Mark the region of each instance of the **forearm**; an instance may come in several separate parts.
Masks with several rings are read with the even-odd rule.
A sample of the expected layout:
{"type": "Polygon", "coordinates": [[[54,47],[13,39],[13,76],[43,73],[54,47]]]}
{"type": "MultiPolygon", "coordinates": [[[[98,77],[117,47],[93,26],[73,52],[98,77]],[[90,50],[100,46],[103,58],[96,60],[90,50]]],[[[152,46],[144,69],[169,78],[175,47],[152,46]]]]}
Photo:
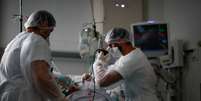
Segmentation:
{"type": "Polygon", "coordinates": [[[123,79],[121,75],[117,72],[109,69],[105,70],[104,67],[97,67],[96,74],[95,78],[97,78],[96,81],[97,85],[100,87],[106,87],[110,86],[114,84],[120,80],[123,79]]]}
{"type": "Polygon", "coordinates": [[[97,83],[103,78],[107,70],[105,67],[102,66],[104,65],[97,63],[93,65],[94,70],[94,74],[95,80],[97,83]]]}
{"type": "Polygon", "coordinates": [[[32,70],[33,68],[32,74],[34,85],[37,89],[42,95],[50,97],[52,99],[62,99],[60,98],[64,96],[62,94],[61,92],[58,87],[57,88],[56,82],[52,75],[50,74],[48,68],[49,70],[49,66],[46,62],[42,61],[36,61],[32,63],[32,70]]]}
{"type": "MultiPolygon", "coordinates": [[[[97,55],[96,60],[93,65],[95,77],[96,83],[99,87],[106,87],[111,85],[117,82],[122,79],[122,76],[117,72],[113,70],[108,69],[108,63],[110,59],[109,60],[109,55],[107,54],[105,55],[101,52],[100,51],[97,55]]],[[[112,65],[113,67],[111,68],[115,68],[114,66],[116,65],[112,65]]]]}
{"type": "Polygon", "coordinates": [[[49,96],[53,98],[58,98],[63,97],[61,93],[61,92],[57,86],[55,81],[53,77],[49,75],[49,78],[48,76],[46,77],[40,78],[40,77],[35,80],[38,82],[37,84],[41,90],[49,96]]]}

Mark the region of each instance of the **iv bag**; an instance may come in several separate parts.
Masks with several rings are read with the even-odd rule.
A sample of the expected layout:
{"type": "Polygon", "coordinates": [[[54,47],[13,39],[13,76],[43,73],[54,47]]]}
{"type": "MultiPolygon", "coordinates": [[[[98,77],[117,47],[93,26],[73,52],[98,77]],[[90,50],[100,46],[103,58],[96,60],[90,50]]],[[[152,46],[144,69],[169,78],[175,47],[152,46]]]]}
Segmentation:
{"type": "Polygon", "coordinates": [[[98,32],[94,32],[94,30],[90,28],[87,28],[83,29],[80,33],[80,37],[79,41],[80,47],[79,46],[80,50],[80,56],[83,58],[89,57],[94,55],[94,53],[98,48],[99,44],[100,34],[98,32]]]}

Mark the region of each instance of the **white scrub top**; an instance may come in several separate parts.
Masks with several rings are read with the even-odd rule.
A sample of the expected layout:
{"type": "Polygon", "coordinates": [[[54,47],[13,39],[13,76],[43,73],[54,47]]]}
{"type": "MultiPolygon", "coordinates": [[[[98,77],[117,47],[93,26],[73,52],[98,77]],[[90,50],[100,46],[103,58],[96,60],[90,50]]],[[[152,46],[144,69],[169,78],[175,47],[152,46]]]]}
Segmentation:
{"type": "Polygon", "coordinates": [[[109,69],[114,70],[121,74],[123,78],[123,84],[125,91],[126,101],[158,101],[155,90],[156,78],[154,71],[145,55],[144,55],[140,49],[136,48],[135,50],[126,55],[121,57],[115,64],[111,66],[112,68],[109,69]]]}
{"type": "Polygon", "coordinates": [[[32,61],[37,60],[44,60],[50,64],[51,55],[48,43],[45,39],[38,35],[33,33],[23,32],[17,35],[7,46],[3,55],[0,66],[0,101],[47,101],[48,97],[42,93],[37,89],[35,88],[38,88],[37,84],[33,84],[32,72],[32,69],[30,65],[32,61]]]}

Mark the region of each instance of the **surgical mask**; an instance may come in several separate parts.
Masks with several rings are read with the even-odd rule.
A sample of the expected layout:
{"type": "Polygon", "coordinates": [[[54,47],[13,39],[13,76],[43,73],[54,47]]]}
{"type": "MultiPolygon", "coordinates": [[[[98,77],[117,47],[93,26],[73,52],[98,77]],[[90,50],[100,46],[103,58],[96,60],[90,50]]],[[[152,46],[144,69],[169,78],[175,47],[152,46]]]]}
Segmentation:
{"type": "Polygon", "coordinates": [[[113,47],[111,51],[111,54],[113,58],[118,59],[122,56],[122,54],[119,49],[118,47],[113,47]]]}

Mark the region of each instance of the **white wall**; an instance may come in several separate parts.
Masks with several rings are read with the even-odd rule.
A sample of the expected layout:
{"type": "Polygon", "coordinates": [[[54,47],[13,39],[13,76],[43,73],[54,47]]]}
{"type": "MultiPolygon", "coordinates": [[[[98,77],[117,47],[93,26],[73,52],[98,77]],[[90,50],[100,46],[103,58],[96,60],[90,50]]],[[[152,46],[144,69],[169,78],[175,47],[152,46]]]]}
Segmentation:
{"type": "Polygon", "coordinates": [[[183,86],[183,90],[182,88],[183,94],[183,101],[201,101],[200,97],[201,92],[200,91],[201,77],[200,73],[201,71],[200,67],[201,63],[200,55],[201,51],[198,47],[198,43],[201,39],[201,32],[200,28],[201,24],[201,14],[199,10],[200,8],[201,10],[201,1],[199,0],[183,0],[185,1],[177,0],[165,0],[164,3],[164,18],[169,24],[171,40],[176,39],[181,39],[185,41],[185,49],[194,49],[196,50],[192,54],[186,55],[186,60],[184,68],[182,72],[183,72],[183,82],[182,80],[183,86]]]}
{"type": "Polygon", "coordinates": [[[122,27],[128,29],[126,30],[130,30],[130,25],[134,23],[139,22],[143,20],[143,7],[142,7],[143,5],[142,0],[118,0],[116,1],[121,1],[125,2],[126,6],[125,8],[117,7],[113,5],[115,4],[111,1],[115,1],[113,0],[104,0],[104,11],[105,13],[104,32],[108,32],[111,28],[116,27],[122,27]]]}
{"type": "MultiPolygon", "coordinates": [[[[67,51],[74,52],[78,52],[78,40],[79,32],[81,31],[83,23],[88,23],[92,21],[91,11],[90,6],[89,0],[38,0],[22,0],[23,2],[23,10],[24,16],[28,16],[34,11],[42,9],[50,11],[55,17],[56,21],[57,21],[57,25],[54,32],[52,33],[51,38],[51,48],[56,51],[62,51],[69,52],[67,51]]],[[[12,15],[17,14],[19,14],[19,6],[18,1],[20,0],[1,0],[2,4],[3,12],[1,12],[2,20],[2,24],[3,24],[1,28],[2,29],[1,33],[3,33],[1,37],[0,38],[0,45],[1,47],[5,47],[8,42],[19,32],[19,26],[18,21],[12,19],[12,15]]]]}
{"type": "Polygon", "coordinates": [[[152,18],[162,18],[166,22],[169,24],[169,28],[170,40],[179,39],[184,40],[185,42],[185,50],[192,49],[194,49],[194,52],[185,55],[185,65],[183,69],[182,70],[183,76],[182,83],[182,87],[181,91],[182,91],[183,100],[181,101],[200,101],[201,99],[201,91],[200,93],[201,87],[200,89],[201,83],[201,73],[200,75],[201,69],[200,70],[201,60],[201,49],[197,44],[199,43],[197,42],[201,40],[201,32],[200,28],[201,24],[201,15],[200,11],[201,7],[201,1],[199,0],[163,0],[163,2],[160,1],[162,0],[149,0],[149,2],[151,2],[148,7],[149,11],[149,17],[152,18]],[[162,11],[154,8],[159,6],[157,5],[163,5],[162,8],[158,8],[158,9],[162,9],[162,11]],[[159,4],[162,3],[164,4],[159,4]]]}
{"type": "Polygon", "coordinates": [[[192,49],[197,48],[198,41],[200,41],[201,39],[201,30],[199,30],[199,26],[201,26],[201,22],[200,17],[201,19],[201,14],[199,11],[200,8],[201,10],[201,1],[199,0],[184,0],[186,1],[178,0],[147,0],[148,4],[147,12],[148,14],[148,18],[167,22],[169,25],[170,40],[179,39],[184,40],[186,45],[185,48],[186,49],[192,49]]]}
{"type": "Polygon", "coordinates": [[[60,57],[59,59],[58,57],[53,59],[55,63],[55,64],[59,69],[61,73],[65,74],[80,75],[84,73],[88,72],[89,68],[90,67],[86,67],[86,65],[83,61],[79,59],[65,58],[60,57]]]}
{"type": "Polygon", "coordinates": [[[201,14],[199,10],[200,8],[201,10],[201,1],[199,0],[165,0],[164,3],[164,18],[169,24],[171,36],[171,39],[176,39],[174,38],[185,40],[187,43],[186,49],[198,48],[197,43],[200,39],[201,41],[201,32],[200,28],[201,24],[201,14]]]}
{"type": "Polygon", "coordinates": [[[148,14],[145,14],[145,20],[153,20],[160,21],[164,21],[164,0],[144,0],[145,4],[144,2],[145,6],[144,8],[145,10],[144,11],[148,14]]]}
{"type": "Polygon", "coordinates": [[[12,38],[19,32],[19,23],[15,21],[12,17],[14,14],[18,14],[18,12],[17,12],[19,8],[18,7],[18,2],[17,0],[11,1],[13,0],[1,0],[1,25],[0,32],[1,30],[0,35],[1,35],[0,40],[0,45],[1,47],[5,47],[5,46],[11,39],[12,38]]]}
{"type": "MultiPolygon", "coordinates": [[[[2,25],[3,27],[2,22],[3,18],[2,20],[2,14],[0,14],[0,38],[2,37],[2,32],[1,34],[2,30],[2,25]]],[[[2,0],[0,0],[0,12],[4,11],[3,10],[2,4],[2,0]]],[[[0,45],[2,41],[1,42],[1,38],[0,41],[0,45]]]]}
{"type": "MultiPolygon", "coordinates": [[[[41,9],[47,10],[51,12],[55,16],[57,23],[55,30],[51,35],[50,40],[51,38],[51,46],[52,50],[56,51],[60,51],[66,53],[71,52],[78,53],[78,43],[79,33],[82,29],[82,25],[86,23],[92,23],[92,17],[90,5],[90,0],[23,0],[23,10],[24,20],[34,11],[41,9]]],[[[1,0],[1,10],[2,10],[0,18],[1,23],[0,24],[0,47],[4,48],[7,44],[19,31],[19,19],[13,19],[12,15],[19,14],[19,5],[18,0],[1,0]]],[[[104,11],[109,11],[111,14],[111,18],[108,14],[107,17],[108,23],[113,26],[125,26],[128,30],[131,23],[138,22],[142,20],[142,4],[141,0],[129,0],[129,8],[121,9],[110,9],[110,6],[114,6],[110,3],[109,6],[107,3],[107,9],[104,11]],[[111,21],[110,19],[114,17],[116,17],[116,20],[111,21]],[[114,16],[112,13],[116,12],[114,16]]],[[[62,71],[63,73],[80,74],[89,70],[85,63],[78,59],[56,57],[55,61],[58,66],[62,71]]],[[[104,14],[97,13],[99,12],[103,13],[102,5],[97,4],[100,3],[104,3],[97,0],[94,0],[95,5],[94,6],[95,16],[97,21],[104,20],[104,14]],[[96,16],[100,14],[101,18],[96,16]]],[[[108,30],[112,26],[106,27],[108,32],[108,30]]],[[[105,0],[103,1],[107,2],[110,0],[105,0]]]]}
{"type": "MultiPolygon", "coordinates": [[[[51,38],[51,47],[53,51],[55,51],[59,52],[59,51],[67,53],[69,52],[78,53],[78,46],[79,32],[81,31],[82,27],[83,24],[92,22],[92,18],[90,4],[90,0],[22,0],[23,2],[23,8],[24,22],[30,14],[34,11],[39,10],[47,10],[51,12],[55,17],[57,24],[55,30],[51,35],[50,40],[51,38]]],[[[1,21],[0,26],[0,47],[4,48],[13,37],[18,34],[19,30],[19,19],[14,19],[12,16],[15,14],[19,14],[19,0],[1,0],[1,4],[0,8],[1,12],[0,21],[1,21]]],[[[63,73],[72,74],[81,74],[88,71],[88,68],[84,68],[84,63],[79,59],[77,59],[65,58],[58,57],[55,59],[56,63],[63,73]]]]}
{"type": "MultiPolygon", "coordinates": [[[[176,39],[183,39],[186,43],[186,49],[194,49],[196,51],[186,57],[185,65],[183,69],[183,89],[182,87],[183,95],[183,101],[200,101],[200,95],[201,71],[200,67],[201,63],[201,52],[200,48],[198,48],[197,43],[201,38],[201,32],[200,28],[201,24],[201,15],[200,11],[201,7],[201,0],[147,0],[148,4],[147,9],[147,18],[155,19],[161,21],[165,21],[169,23],[170,37],[171,40],[176,39]]],[[[74,52],[78,52],[78,38],[79,32],[83,23],[87,23],[91,21],[91,14],[90,9],[89,0],[28,0],[23,0],[24,2],[23,12],[26,17],[33,11],[39,9],[46,9],[53,13],[57,21],[57,26],[51,38],[52,42],[52,48],[53,50],[69,52],[68,51],[74,52]]],[[[8,42],[19,32],[19,26],[18,21],[12,20],[12,14],[18,14],[18,0],[0,0],[0,12],[1,10],[0,19],[0,47],[5,47],[8,42]]],[[[55,62],[62,72],[66,74],[81,74],[88,71],[88,69],[85,65],[84,62],[78,59],[60,58],[55,58],[55,62]]],[[[143,9],[137,9],[131,10],[139,15],[138,16],[142,17],[142,12],[137,12],[143,9]]],[[[122,21],[123,18],[116,18],[122,21]]],[[[139,22],[143,19],[139,18],[139,22]]],[[[124,16],[130,16],[129,14],[124,16]]]]}

